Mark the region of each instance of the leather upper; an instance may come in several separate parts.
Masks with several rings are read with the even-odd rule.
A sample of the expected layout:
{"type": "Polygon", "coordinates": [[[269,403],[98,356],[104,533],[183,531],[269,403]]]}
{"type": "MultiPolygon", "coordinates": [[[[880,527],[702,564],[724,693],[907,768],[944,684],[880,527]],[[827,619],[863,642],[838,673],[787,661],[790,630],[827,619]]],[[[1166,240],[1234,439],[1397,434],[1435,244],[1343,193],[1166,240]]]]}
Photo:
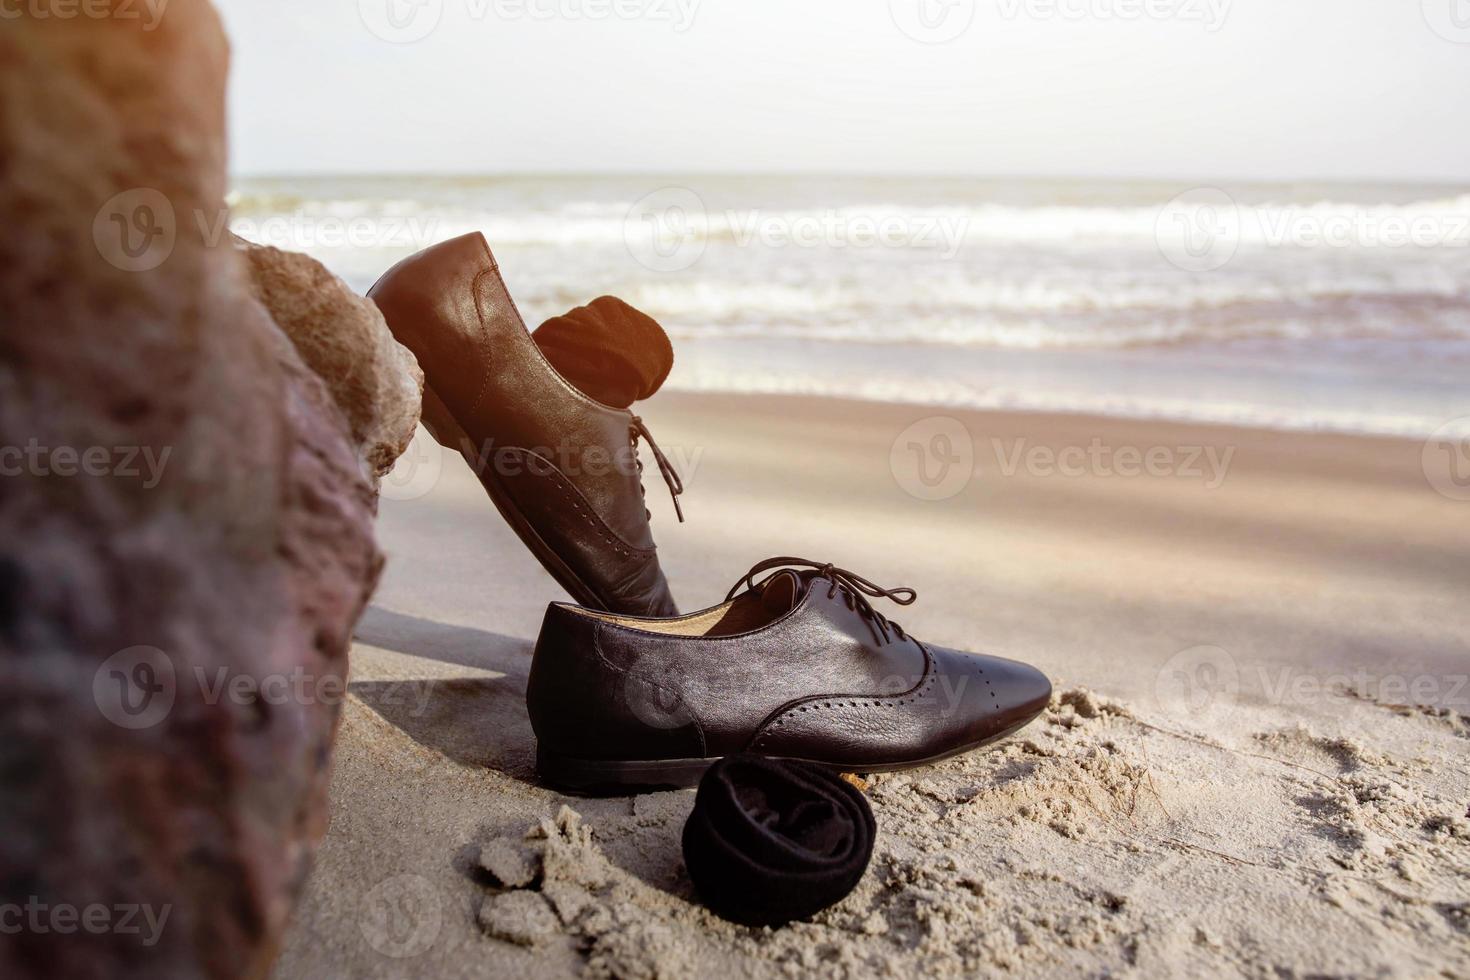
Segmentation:
{"type": "Polygon", "coordinates": [[[428,386],[452,415],[468,445],[458,447],[484,481],[493,479],[536,533],[611,612],[668,616],[676,610],[659,566],[640,481],[632,413],[593,401],[559,375],[535,344],[500,275],[496,261],[482,235],[473,234],[427,249],[392,268],[370,292],[399,341],[412,350],[424,370],[428,386]]]}
{"type": "Polygon", "coordinates": [[[542,746],[557,753],[600,759],[709,758],[747,751],[861,768],[924,760],[952,753],[1024,724],[1049,702],[1052,687],[1040,672],[1021,663],[929,646],[894,630],[887,641],[827,578],[807,575],[804,592],[789,612],[760,629],[728,636],[680,636],[588,615],[570,606],[553,604],[548,611],[537,646],[528,689],[530,718],[542,746]]]}

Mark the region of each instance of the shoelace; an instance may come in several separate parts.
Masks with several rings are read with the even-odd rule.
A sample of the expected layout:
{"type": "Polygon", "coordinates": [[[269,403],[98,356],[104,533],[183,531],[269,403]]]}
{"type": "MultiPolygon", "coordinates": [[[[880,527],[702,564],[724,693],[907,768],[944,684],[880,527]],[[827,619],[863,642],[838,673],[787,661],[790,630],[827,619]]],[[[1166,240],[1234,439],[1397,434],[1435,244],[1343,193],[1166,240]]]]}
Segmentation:
{"type": "MultiPolygon", "coordinates": [[[[635,451],[635,460],[638,442],[640,438],[647,444],[669,489],[679,521],[683,523],[685,519],[679,499],[684,492],[684,486],[680,477],[660,448],[641,417],[633,416],[630,425],[630,441],[635,451]]],[[[640,474],[644,471],[644,466],[641,460],[637,460],[637,467],[640,474]]],[[[647,516],[651,519],[651,513],[646,511],[647,516]]],[[[646,490],[640,482],[640,489],[646,490]]]]}
{"type": "Polygon", "coordinates": [[[843,594],[848,607],[857,611],[869,625],[876,640],[881,636],[881,643],[893,642],[890,630],[902,640],[907,637],[899,623],[890,621],[873,607],[869,599],[886,598],[901,606],[911,606],[917,599],[916,590],[906,587],[886,589],[857,574],[829,563],[822,563],[800,558],[780,557],[759,562],[727,594],[726,601],[733,599],[742,588],[759,589],[784,570],[816,570],[819,576],[830,581],[828,599],[835,598],[839,592],[843,594]],[[768,570],[772,573],[757,583],[755,577],[768,570]]]}

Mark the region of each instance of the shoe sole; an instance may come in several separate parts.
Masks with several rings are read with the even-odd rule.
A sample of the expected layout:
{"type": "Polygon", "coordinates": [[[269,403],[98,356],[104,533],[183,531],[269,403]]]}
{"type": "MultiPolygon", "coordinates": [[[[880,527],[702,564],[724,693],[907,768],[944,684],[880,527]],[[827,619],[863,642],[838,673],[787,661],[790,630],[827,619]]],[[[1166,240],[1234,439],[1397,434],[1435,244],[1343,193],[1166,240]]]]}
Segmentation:
{"type": "Polygon", "coordinates": [[[507,492],[499,483],[492,464],[482,468],[477,448],[430,385],[425,384],[423,400],[422,422],[439,445],[459,454],[474,473],[503,518],[542,566],[577,603],[591,609],[612,612],[608,605],[564,563],[524,517],[507,492]]]}
{"type": "MultiPolygon", "coordinates": [[[[616,796],[642,792],[683,789],[698,786],[706,771],[721,758],[649,760],[634,761],[581,759],[547,751],[538,745],[537,770],[542,782],[551,788],[576,796],[616,796]]],[[[809,759],[793,759],[837,772],[882,773],[906,770],[934,764],[994,743],[1012,735],[1039,717],[1041,710],[1026,720],[977,742],[926,759],[852,767],[809,759]]]]}

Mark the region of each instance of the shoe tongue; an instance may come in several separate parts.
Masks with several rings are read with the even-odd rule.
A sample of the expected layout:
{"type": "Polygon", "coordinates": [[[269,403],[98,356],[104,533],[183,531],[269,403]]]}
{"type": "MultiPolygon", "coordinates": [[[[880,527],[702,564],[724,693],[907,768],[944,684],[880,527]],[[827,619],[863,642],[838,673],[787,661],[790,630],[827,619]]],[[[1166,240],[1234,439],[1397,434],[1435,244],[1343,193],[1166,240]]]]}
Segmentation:
{"type": "Polygon", "coordinates": [[[778,572],[765,583],[762,589],[762,603],[767,612],[775,616],[783,615],[794,608],[803,594],[808,583],[799,573],[789,569],[778,572]]]}

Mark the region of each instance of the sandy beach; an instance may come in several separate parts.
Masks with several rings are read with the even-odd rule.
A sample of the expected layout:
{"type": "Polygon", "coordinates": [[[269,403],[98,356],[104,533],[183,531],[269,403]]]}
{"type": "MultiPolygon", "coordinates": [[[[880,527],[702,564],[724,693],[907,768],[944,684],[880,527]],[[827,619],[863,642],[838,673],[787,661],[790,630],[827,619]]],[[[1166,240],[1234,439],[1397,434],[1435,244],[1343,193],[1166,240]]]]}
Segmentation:
{"type": "Polygon", "coordinates": [[[666,976],[854,976],[1083,975],[1470,977],[1470,702],[1466,573],[1470,566],[1469,504],[1437,492],[1426,477],[1422,442],[1085,417],[966,412],[830,400],[663,394],[643,414],[688,483],[682,526],[651,468],[647,489],[665,569],[685,610],[717,603],[752,563],[781,553],[834,561],[884,584],[918,589],[914,608],[885,610],[921,639],[1031,661],[1054,679],[1052,708],[1015,738],[936,766],[869,780],[880,836],[869,873],[855,894],[810,922],[767,933],[724,924],[698,905],[683,869],[678,839],[693,793],[574,800],[538,786],[523,694],[533,643],[547,603],[565,598],[500,519],[459,457],[421,454],[412,476],[389,483],[378,527],[390,563],[373,605],[359,626],[335,762],[330,823],[275,977],[666,976]]]}

